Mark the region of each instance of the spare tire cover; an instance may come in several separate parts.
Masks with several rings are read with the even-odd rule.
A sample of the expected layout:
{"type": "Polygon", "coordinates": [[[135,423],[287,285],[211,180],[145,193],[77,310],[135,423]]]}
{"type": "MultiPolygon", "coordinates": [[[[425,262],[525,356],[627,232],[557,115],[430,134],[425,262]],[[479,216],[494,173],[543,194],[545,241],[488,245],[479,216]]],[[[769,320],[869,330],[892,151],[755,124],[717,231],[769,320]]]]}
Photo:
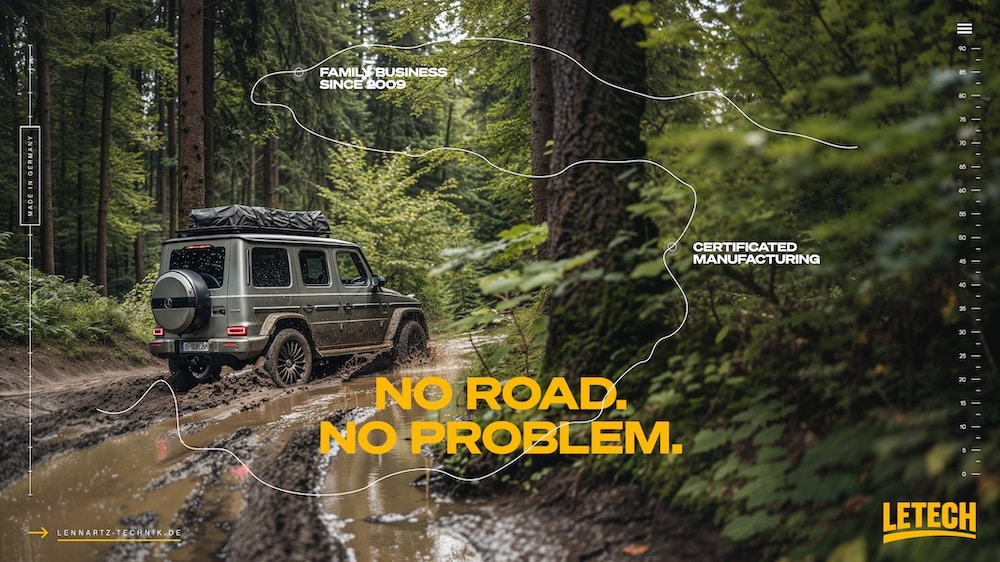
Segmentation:
{"type": "Polygon", "coordinates": [[[172,333],[182,333],[200,328],[208,320],[210,313],[210,299],[207,286],[203,278],[195,271],[184,269],[175,269],[162,274],[153,285],[151,304],[153,316],[159,326],[172,333]]]}

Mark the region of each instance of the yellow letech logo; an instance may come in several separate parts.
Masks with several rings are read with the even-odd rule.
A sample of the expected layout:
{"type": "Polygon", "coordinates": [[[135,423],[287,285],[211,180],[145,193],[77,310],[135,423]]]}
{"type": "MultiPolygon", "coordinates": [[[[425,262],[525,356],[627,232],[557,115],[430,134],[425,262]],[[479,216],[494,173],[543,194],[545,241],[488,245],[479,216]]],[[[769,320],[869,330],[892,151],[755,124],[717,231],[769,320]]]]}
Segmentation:
{"type": "Polygon", "coordinates": [[[970,539],[976,539],[976,502],[948,502],[915,501],[911,502],[883,502],[883,544],[909,539],[929,537],[950,537],[970,539]]]}

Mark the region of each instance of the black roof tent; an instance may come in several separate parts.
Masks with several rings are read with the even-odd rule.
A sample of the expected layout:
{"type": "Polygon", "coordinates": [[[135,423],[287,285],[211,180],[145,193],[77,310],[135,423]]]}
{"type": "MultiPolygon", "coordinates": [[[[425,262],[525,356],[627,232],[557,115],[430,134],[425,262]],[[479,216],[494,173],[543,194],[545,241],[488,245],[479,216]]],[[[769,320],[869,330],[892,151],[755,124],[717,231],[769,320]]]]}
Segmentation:
{"type": "Polygon", "coordinates": [[[305,236],[329,237],[331,232],[328,220],[321,211],[289,211],[258,206],[238,205],[230,205],[217,207],[196,209],[191,211],[187,228],[179,230],[177,234],[182,237],[212,234],[258,233],[286,234],[305,236]]]}

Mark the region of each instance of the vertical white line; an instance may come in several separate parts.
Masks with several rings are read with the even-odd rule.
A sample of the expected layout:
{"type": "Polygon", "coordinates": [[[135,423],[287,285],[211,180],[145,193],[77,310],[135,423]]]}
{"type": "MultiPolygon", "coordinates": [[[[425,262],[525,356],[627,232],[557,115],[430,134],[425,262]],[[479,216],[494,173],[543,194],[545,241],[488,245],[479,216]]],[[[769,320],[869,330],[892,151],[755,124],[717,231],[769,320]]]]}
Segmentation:
{"type": "Polygon", "coordinates": [[[28,409],[28,496],[32,497],[33,425],[33,346],[33,240],[32,226],[28,226],[28,317],[28,380],[29,384],[28,409]]]}
{"type": "Polygon", "coordinates": [[[29,44],[28,47],[27,74],[27,111],[28,125],[32,125],[33,111],[32,104],[32,78],[33,70],[32,63],[33,59],[32,50],[33,45],[29,44]]]}
{"type": "MultiPolygon", "coordinates": [[[[27,258],[29,267],[28,272],[28,378],[29,385],[28,402],[28,496],[32,497],[33,449],[33,316],[33,237],[32,226],[28,225],[28,243],[27,258]]],[[[27,79],[28,94],[27,99],[27,108],[28,124],[32,126],[32,66],[33,60],[32,45],[28,44],[27,79]]]]}

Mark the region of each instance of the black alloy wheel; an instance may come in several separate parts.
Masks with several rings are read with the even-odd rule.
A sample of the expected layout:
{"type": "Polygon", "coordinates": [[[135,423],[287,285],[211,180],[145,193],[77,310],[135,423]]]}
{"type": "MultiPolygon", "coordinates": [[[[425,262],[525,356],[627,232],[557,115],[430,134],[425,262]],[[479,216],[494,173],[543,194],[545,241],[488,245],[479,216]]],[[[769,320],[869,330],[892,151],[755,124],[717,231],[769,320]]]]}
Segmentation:
{"type": "Polygon", "coordinates": [[[267,354],[266,369],[271,375],[275,383],[280,387],[294,386],[308,381],[311,374],[313,360],[312,353],[309,343],[303,334],[294,328],[287,328],[278,333],[272,342],[267,354]]]}

